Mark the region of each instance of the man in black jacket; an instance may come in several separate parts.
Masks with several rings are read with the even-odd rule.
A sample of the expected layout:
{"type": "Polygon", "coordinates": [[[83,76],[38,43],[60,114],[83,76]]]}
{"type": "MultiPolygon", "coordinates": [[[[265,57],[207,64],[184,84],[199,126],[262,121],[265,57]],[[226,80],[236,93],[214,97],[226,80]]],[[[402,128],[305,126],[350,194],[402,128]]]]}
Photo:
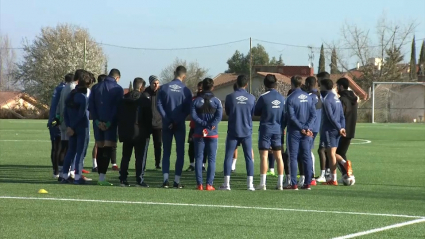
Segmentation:
{"type": "Polygon", "coordinates": [[[152,128],[152,115],[151,104],[148,98],[142,94],[146,83],[142,78],[135,78],[133,82],[133,88],[134,90],[125,94],[118,110],[118,133],[120,142],[123,142],[122,159],[120,167],[120,185],[124,187],[130,186],[127,180],[129,163],[134,147],[136,161],[135,165],[137,186],[144,187],[149,187],[144,180],[144,172],[149,138],[152,128]]]}
{"type": "Polygon", "coordinates": [[[345,175],[350,176],[352,175],[351,161],[347,159],[346,154],[351,143],[351,139],[355,137],[355,131],[357,118],[358,98],[353,92],[348,90],[349,82],[347,78],[340,78],[337,82],[337,88],[341,103],[342,103],[345,120],[346,137],[341,137],[337,149],[336,154],[339,167],[343,176],[345,175]]]}
{"type": "Polygon", "coordinates": [[[160,164],[161,159],[162,145],[162,118],[157,109],[157,93],[160,87],[159,78],[153,75],[149,77],[150,86],[144,91],[144,95],[149,99],[151,103],[152,117],[151,122],[152,120],[152,134],[154,146],[155,153],[155,166],[157,170],[161,169],[160,164]]]}

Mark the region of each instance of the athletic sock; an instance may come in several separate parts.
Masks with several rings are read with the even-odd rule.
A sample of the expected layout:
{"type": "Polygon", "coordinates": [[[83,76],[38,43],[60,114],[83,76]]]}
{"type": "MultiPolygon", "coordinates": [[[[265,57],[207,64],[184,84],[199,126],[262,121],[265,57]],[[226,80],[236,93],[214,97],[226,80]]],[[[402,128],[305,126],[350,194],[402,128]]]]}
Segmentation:
{"type": "Polygon", "coordinates": [[[180,182],[180,180],[181,176],[175,175],[175,178],[174,183],[175,181],[178,185],[180,182]]]}
{"type": "Polygon", "coordinates": [[[226,186],[229,186],[230,182],[230,176],[224,176],[224,183],[222,183],[226,186]]]}
{"type": "Polygon", "coordinates": [[[194,167],[195,165],[195,163],[190,163],[190,166],[194,167]]]}
{"type": "Polygon", "coordinates": [[[205,167],[205,164],[203,162],[202,167],[205,167]]]}
{"type": "Polygon", "coordinates": [[[339,162],[344,165],[346,164],[346,160],[342,159],[343,160],[339,162]]]}
{"type": "Polygon", "coordinates": [[[321,174],[320,177],[325,177],[325,176],[326,171],[325,170],[321,170],[321,174]]]}
{"type": "Polygon", "coordinates": [[[59,177],[63,178],[63,172],[62,174],[63,168],[63,166],[58,166],[59,176],[59,177]]]}
{"type": "Polygon", "coordinates": [[[337,174],[332,174],[332,179],[333,181],[337,181],[337,174]]]}
{"type": "Polygon", "coordinates": [[[168,180],[169,178],[169,174],[168,173],[164,173],[163,176],[164,178],[164,182],[168,180]]]}
{"type": "Polygon", "coordinates": [[[117,164],[112,164],[112,166],[117,166],[117,164]]]}
{"type": "MultiPolygon", "coordinates": [[[[247,179],[247,184],[248,188],[254,187],[253,186],[253,176],[248,176],[247,179]]],[[[229,175],[228,177],[230,177],[229,175]]]]}
{"type": "Polygon", "coordinates": [[[260,185],[264,185],[262,186],[266,185],[266,174],[260,174],[260,185]]]}
{"type": "Polygon", "coordinates": [[[312,164],[313,176],[314,178],[315,170],[315,157],[313,153],[314,152],[311,152],[312,164]]]}
{"type": "Polygon", "coordinates": [[[236,168],[236,165],[237,159],[234,158],[232,162],[232,170],[233,172],[236,168]]]}
{"type": "Polygon", "coordinates": [[[278,187],[281,187],[283,184],[283,179],[284,175],[278,175],[278,182],[277,183],[278,187]]]}
{"type": "Polygon", "coordinates": [[[274,168],[270,168],[269,170],[272,174],[273,173],[275,172],[274,169],[274,168]]]}
{"type": "Polygon", "coordinates": [[[99,181],[105,181],[106,179],[105,180],[106,175],[102,173],[100,173],[99,176],[99,181]]]}
{"type": "Polygon", "coordinates": [[[92,163],[93,167],[93,168],[97,168],[97,163],[96,158],[93,158],[93,165],[92,163]]]}

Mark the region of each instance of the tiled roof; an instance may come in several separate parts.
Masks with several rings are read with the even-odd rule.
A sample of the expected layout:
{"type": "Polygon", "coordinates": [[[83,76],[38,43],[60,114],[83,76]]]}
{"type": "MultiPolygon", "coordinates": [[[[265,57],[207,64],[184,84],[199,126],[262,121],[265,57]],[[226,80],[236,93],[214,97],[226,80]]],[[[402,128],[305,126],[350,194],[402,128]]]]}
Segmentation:
{"type": "Polygon", "coordinates": [[[268,75],[269,74],[274,75],[278,81],[281,81],[285,83],[290,85],[291,83],[291,79],[289,77],[279,73],[265,72],[257,72],[257,74],[264,77],[268,75]]]}
{"type": "Polygon", "coordinates": [[[220,73],[215,77],[213,78],[214,82],[214,87],[215,89],[227,86],[227,85],[231,85],[235,83],[238,76],[238,74],[232,73],[220,73]]]}
{"type": "Polygon", "coordinates": [[[361,72],[356,71],[352,72],[343,74],[331,74],[330,77],[333,82],[336,83],[338,79],[343,78],[343,77],[347,78],[349,82],[349,86],[357,96],[361,98],[362,100],[366,100],[368,96],[366,92],[355,82],[351,76],[354,75],[359,75],[357,74],[361,72]],[[354,74],[351,74],[352,73],[354,74]]]}

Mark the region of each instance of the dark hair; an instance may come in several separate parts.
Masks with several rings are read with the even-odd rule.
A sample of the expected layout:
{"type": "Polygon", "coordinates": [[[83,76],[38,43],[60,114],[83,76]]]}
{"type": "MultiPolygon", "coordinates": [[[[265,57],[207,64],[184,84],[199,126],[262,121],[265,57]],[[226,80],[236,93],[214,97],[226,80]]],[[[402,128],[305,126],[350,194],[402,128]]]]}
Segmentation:
{"type": "Polygon", "coordinates": [[[74,77],[74,74],[70,73],[66,75],[65,76],[65,82],[68,83],[72,82],[74,77]]]}
{"type": "Polygon", "coordinates": [[[343,86],[344,89],[347,90],[349,86],[349,80],[346,78],[341,78],[339,79],[338,79],[336,83],[337,83],[338,86],[343,86]]]}
{"type": "Polygon", "coordinates": [[[214,81],[210,78],[205,78],[202,82],[202,87],[203,91],[211,91],[214,85],[214,81]]]}
{"type": "Polygon", "coordinates": [[[143,81],[145,80],[139,77],[138,77],[134,79],[133,84],[133,88],[134,90],[138,90],[142,87],[145,87],[146,83],[147,82],[143,81]]]}
{"type": "Polygon", "coordinates": [[[78,75],[80,75],[78,79],[78,86],[83,88],[87,88],[91,85],[93,77],[92,77],[90,72],[84,70],[78,75]]]}
{"type": "Polygon", "coordinates": [[[324,79],[329,79],[330,78],[330,74],[328,72],[324,71],[325,72],[321,72],[316,75],[318,79],[319,78],[324,79]]]}
{"type": "Polygon", "coordinates": [[[98,76],[97,81],[99,83],[104,81],[104,79],[108,76],[104,74],[102,74],[98,76]]]}
{"type": "Polygon", "coordinates": [[[203,81],[199,81],[197,85],[198,89],[200,87],[202,87],[203,83],[203,81]]]}
{"type": "Polygon", "coordinates": [[[179,66],[176,68],[175,75],[176,77],[181,76],[185,74],[186,74],[187,71],[185,67],[183,66],[179,66]]]}
{"type": "Polygon", "coordinates": [[[81,79],[84,72],[86,72],[86,71],[82,69],[79,69],[75,71],[73,81],[77,81],[81,79]]]}
{"type": "Polygon", "coordinates": [[[271,74],[267,74],[263,81],[263,82],[265,86],[266,87],[270,89],[276,88],[277,79],[276,79],[275,75],[271,74]]]}
{"type": "Polygon", "coordinates": [[[119,70],[114,68],[115,69],[111,69],[111,71],[110,71],[108,76],[115,78],[120,77],[121,77],[120,71],[119,70]]]}
{"type": "Polygon", "coordinates": [[[291,85],[293,85],[295,87],[300,87],[302,84],[302,77],[298,75],[294,75],[296,76],[291,77],[291,85]]]}
{"type": "Polygon", "coordinates": [[[89,72],[88,71],[91,81],[90,85],[94,84],[96,81],[96,79],[93,73],[89,72]]]}
{"type": "Polygon", "coordinates": [[[326,90],[332,90],[333,86],[333,81],[329,79],[322,79],[320,82],[322,87],[323,86],[324,86],[326,90]]]}
{"type": "Polygon", "coordinates": [[[237,85],[239,88],[247,86],[248,82],[248,78],[244,75],[239,75],[237,78],[237,85]]]}
{"type": "Polygon", "coordinates": [[[288,97],[294,90],[292,89],[290,89],[287,94],[288,97]]]}
{"type": "Polygon", "coordinates": [[[310,76],[308,77],[307,77],[305,81],[305,85],[309,88],[313,88],[316,84],[317,80],[314,76],[310,76]]]}
{"type": "Polygon", "coordinates": [[[238,90],[238,88],[239,88],[237,83],[234,83],[233,88],[234,91],[238,90]]]}

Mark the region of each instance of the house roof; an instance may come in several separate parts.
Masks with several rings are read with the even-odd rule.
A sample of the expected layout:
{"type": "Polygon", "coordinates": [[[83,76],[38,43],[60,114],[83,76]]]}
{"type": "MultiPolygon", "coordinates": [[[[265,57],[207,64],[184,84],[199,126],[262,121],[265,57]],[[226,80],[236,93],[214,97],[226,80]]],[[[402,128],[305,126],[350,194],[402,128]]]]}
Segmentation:
{"type": "Polygon", "coordinates": [[[351,76],[356,75],[357,75],[362,72],[355,71],[355,72],[346,73],[342,74],[331,74],[330,77],[333,82],[336,83],[338,79],[343,78],[343,77],[348,79],[349,83],[349,87],[352,89],[355,94],[363,100],[366,100],[368,96],[366,92],[355,82],[351,76]],[[353,73],[355,74],[352,74],[353,73]]]}
{"type": "Polygon", "coordinates": [[[263,72],[257,72],[257,74],[264,77],[268,75],[269,74],[274,75],[278,81],[281,81],[285,83],[290,85],[291,83],[291,79],[287,76],[279,73],[263,72]]]}
{"type": "Polygon", "coordinates": [[[215,77],[213,78],[214,82],[214,88],[216,89],[230,85],[234,84],[236,82],[238,75],[239,74],[233,73],[220,73],[215,77]]]}

